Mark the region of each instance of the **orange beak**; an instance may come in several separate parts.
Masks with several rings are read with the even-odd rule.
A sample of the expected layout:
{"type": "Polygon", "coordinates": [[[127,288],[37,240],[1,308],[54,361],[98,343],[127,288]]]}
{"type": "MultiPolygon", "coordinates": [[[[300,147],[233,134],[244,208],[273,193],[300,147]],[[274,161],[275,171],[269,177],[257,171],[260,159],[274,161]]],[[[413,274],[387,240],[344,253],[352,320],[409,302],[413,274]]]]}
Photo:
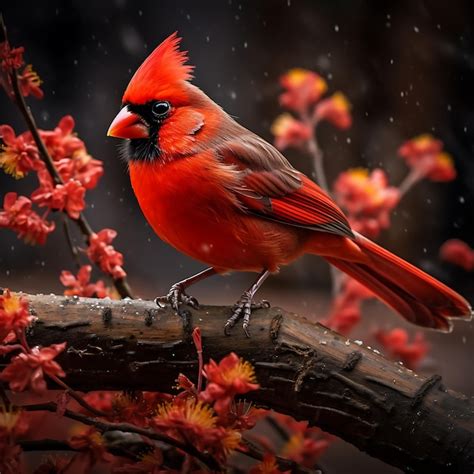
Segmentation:
{"type": "Polygon", "coordinates": [[[129,139],[148,138],[149,136],[148,129],[137,114],[131,112],[124,106],[112,122],[108,130],[107,135],[108,136],[119,138],[129,139]]]}

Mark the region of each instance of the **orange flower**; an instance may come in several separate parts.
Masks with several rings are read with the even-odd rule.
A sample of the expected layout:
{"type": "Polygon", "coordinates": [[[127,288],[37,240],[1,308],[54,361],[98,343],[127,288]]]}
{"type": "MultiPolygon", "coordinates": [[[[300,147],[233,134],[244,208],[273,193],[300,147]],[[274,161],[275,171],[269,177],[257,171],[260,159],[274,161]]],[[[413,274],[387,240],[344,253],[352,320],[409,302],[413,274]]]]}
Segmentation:
{"type": "Polygon", "coordinates": [[[467,271],[472,271],[474,268],[474,250],[466,243],[458,239],[450,239],[444,243],[440,249],[440,255],[441,259],[464,268],[467,271]]]}
{"type": "Polygon", "coordinates": [[[334,184],[334,191],[336,199],[341,206],[347,211],[350,222],[355,230],[373,238],[378,236],[381,230],[389,227],[390,221],[390,212],[398,203],[400,196],[399,190],[388,185],[388,180],[383,170],[377,169],[369,173],[367,169],[357,168],[346,171],[340,174],[334,184]]]}
{"type": "Polygon", "coordinates": [[[405,142],[401,146],[398,151],[399,154],[414,171],[419,175],[420,179],[425,178],[439,182],[444,182],[453,180],[457,176],[452,157],[447,153],[442,151],[443,147],[443,143],[429,134],[423,134],[405,142]]]}
{"type": "Polygon", "coordinates": [[[412,160],[424,155],[428,154],[432,155],[441,152],[443,147],[443,143],[439,140],[434,138],[431,134],[422,134],[407,141],[403,143],[400,147],[398,151],[399,155],[407,160],[412,160]]]}
{"type": "Polygon", "coordinates": [[[451,181],[455,179],[457,174],[455,169],[453,160],[452,156],[445,152],[437,154],[434,158],[433,163],[430,170],[427,174],[426,177],[431,180],[437,182],[442,182],[451,181]]]}
{"type": "Polygon", "coordinates": [[[114,459],[113,455],[107,452],[107,446],[103,436],[96,428],[91,426],[83,429],[78,433],[72,436],[69,441],[69,445],[74,449],[78,450],[79,452],[75,459],[76,472],[90,472],[92,467],[98,462],[102,461],[106,462],[110,462],[114,459]]]}
{"type": "Polygon", "coordinates": [[[300,68],[296,68],[289,71],[280,78],[281,85],[286,91],[280,95],[280,101],[281,105],[295,111],[301,112],[305,111],[308,107],[315,104],[327,90],[327,85],[324,79],[314,72],[300,68]]]}
{"type": "Polygon", "coordinates": [[[126,421],[136,425],[145,427],[149,426],[151,417],[155,416],[158,403],[163,403],[172,399],[171,395],[158,392],[134,392],[130,393],[116,393],[112,400],[113,416],[118,421],[126,421]]]}
{"type": "Polygon", "coordinates": [[[285,474],[291,471],[281,471],[278,467],[277,463],[276,458],[273,454],[267,453],[264,456],[262,461],[253,467],[249,470],[249,474],[285,474]]]}
{"type": "Polygon", "coordinates": [[[348,129],[352,123],[352,119],[350,113],[350,104],[345,95],[340,92],[337,92],[330,97],[322,101],[316,106],[314,114],[317,121],[326,120],[338,128],[343,129],[348,129]]]}
{"type": "Polygon", "coordinates": [[[374,335],[379,342],[389,353],[392,358],[402,361],[408,368],[415,369],[427,354],[429,350],[429,346],[425,339],[424,334],[420,332],[416,333],[413,341],[409,343],[409,337],[407,331],[401,328],[396,328],[389,331],[380,330],[374,335]]]}
{"type": "Polygon", "coordinates": [[[20,89],[23,96],[27,97],[31,94],[33,96],[37,99],[42,99],[44,95],[43,91],[39,88],[42,82],[38,74],[33,70],[32,65],[27,65],[19,76],[20,89]]]}
{"type": "Polygon", "coordinates": [[[271,131],[275,137],[275,146],[280,149],[283,150],[289,146],[299,147],[305,144],[305,143],[311,136],[312,130],[302,122],[294,118],[289,114],[285,113],[277,117],[271,127],[271,131]]]}
{"type": "Polygon", "coordinates": [[[22,178],[30,171],[34,169],[38,169],[41,165],[38,156],[37,149],[32,140],[30,135],[25,133],[16,136],[13,128],[8,125],[2,125],[0,128],[0,138],[3,143],[0,147],[0,166],[7,173],[17,179],[22,178]]]}
{"type": "Polygon", "coordinates": [[[330,444],[329,440],[324,438],[319,439],[315,439],[306,436],[302,433],[295,433],[290,438],[287,443],[283,446],[282,453],[283,456],[292,460],[306,467],[313,467],[317,462],[323,453],[326,451],[330,444]]]}
{"type": "Polygon", "coordinates": [[[155,427],[166,432],[168,435],[180,440],[194,444],[199,450],[208,450],[212,452],[221,460],[225,458],[230,451],[236,448],[239,444],[242,436],[236,431],[231,429],[227,429],[217,424],[218,420],[212,407],[200,401],[190,398],[184,399],[180,398],[176,398],[171,402],[159,407],[156,414],[153,419],[153,423],[155,427]]]}
{"type": "Polygon", "coordinates": [[[36,318],[30,314],[28,300],[24,297],[10,292],[7,288],[0,297],[0,344],[12,332],[16,335],[25,330],[36,318]]]}
{"type": "Polygon", "coordinates": [[[23,472],[20,466],[20,460],[21,450],[20,446],[16,444],[16,440],[25,435],[28,429],[28,424],[27,415],[23,412],[13,409],[7,410],[4,406],[0,408],[0,472],[11,473],[9,474],[23,472]]]}
{"type": "Polygon", "coordinates": [[[256,390],[260,387],[256,382],[255,372],[252,366],[249,362],[244,361],[232,352],[221,360],[219,364],[211,359],[209,364],[205,365],[204,369],[204,373],[208,381],[206,389],[200,394],[202,399],[208,403],[215,402],[214,408],[219,415],[224,415],[228,413],[234,396],[238,394],[243,394],[252,390],[256,390]]]}

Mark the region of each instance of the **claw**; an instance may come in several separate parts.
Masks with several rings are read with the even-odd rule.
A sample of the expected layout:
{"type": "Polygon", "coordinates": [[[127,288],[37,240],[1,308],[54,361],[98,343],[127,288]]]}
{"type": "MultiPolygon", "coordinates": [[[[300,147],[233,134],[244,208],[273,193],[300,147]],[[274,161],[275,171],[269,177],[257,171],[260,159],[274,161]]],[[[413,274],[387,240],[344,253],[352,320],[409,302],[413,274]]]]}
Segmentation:
{"type": "Polygon", "coordinates": [[[166,304],[170,304],[174,311],[179,312],[180,305],[188,305],[195,309],[199,309],[199,304],[197,299],[193,297],[186,294],[184,289],[181,285],[177,284],[172,286],[166,296],[160,296],[155,299],[155,303],[160,306],[164,303],[166,304]]]}
{"type": "Polygon", "coordinates": [[[234,305],[232,315],[227,321],[224,327],[224,332],[228,337],[230,334],[230,329],[232,329],[237,321],[242,318],[243,320],[242,328],[246,336],[250,337],[249,327],[251,314],[253,310],[270,307],[270,303],[264,299],[261,302],[253,303],[253,294],[250,292],[245,292],[236,304],[234,305]]]}

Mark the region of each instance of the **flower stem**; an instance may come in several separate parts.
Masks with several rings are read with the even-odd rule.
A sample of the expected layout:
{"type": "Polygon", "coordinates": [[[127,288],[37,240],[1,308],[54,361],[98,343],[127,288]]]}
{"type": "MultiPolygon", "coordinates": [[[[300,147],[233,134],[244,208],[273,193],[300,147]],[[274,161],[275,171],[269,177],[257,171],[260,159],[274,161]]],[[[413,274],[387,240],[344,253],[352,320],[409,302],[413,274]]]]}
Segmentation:
{"type": "Polygon", "coordinates": [[[86,402],[83,397],[55,375],[48,375],[50,379],[54,381],[58,385],[65,389],[66,393],[72,397],[78,404],[87,410],[94,415],[103,417],[107,415],[106,413],[96,409],[86,402]]]}
{"type": "Polygon", "coordinates": [[[423,179],[424,175],[420,171],[415,169],[411,169],[409,173],[406,176],[401,183],[399,187],[400,198],[404,196],[413,186],[421,180],[423,179]]]}
{"type": "Polygon", "coordinates": [[[323,160],[323,154],[321,149],[318,144],[315,134],[314,129],[311,137],[308,142],[308,150],[312,156],[313,162],[313,166],[316,180],[320,187],[329,194],[329,189],[327,181],[325,174],[323,160]]]}
{"type": "MultiPolygon", "coordinates": [[[[317,141],[316,132],[318,124],[318,120],[310,118],[308,114],[301,114],[301,119],[311,130],[311,135],[307,143],[307,147],[313,161],[313,169],[315,174],[315,178],[320,187],[330,196],[330,192],[324,168],[324,155],[317,141]]],[[[330,271],[332,283],[332,292],[333,296],[337,296],[342,289],[342,283],[343,275],[339,270],[331,265],[330,267],[330,271]]]]}

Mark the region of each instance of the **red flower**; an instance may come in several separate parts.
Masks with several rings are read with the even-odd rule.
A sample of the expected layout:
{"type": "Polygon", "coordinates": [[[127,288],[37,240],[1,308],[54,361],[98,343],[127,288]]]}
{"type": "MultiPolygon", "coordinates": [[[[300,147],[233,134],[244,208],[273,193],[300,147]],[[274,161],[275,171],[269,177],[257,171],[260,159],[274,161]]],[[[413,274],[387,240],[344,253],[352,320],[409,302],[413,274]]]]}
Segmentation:
{"type": "Polygon", "coordinates": [[[297,421],[292,417],[278,413],[273,413],[272,416],[278,424],[288,432],[289,438],[287,443],[283,447],[281,455],[307,467],[313,467],[329,446],[336,438],[316,427],[310,427],[307,421],[297,421]]]}
{"type": "Polygon", "coordinates": [[[268,414],[268,410],[254,407],[251,403],[244,400],[239,400],[233,402],[229,411],[224,415],[219,417],[219,422],[221,425],[235,429],[239,431],[249,430],[253,428],[259,420],[268,414]]]}
{"type": "Polygon", "coordinates": [[[208,381],[207,387],[200,395],[202,399],[208,403],[214,402],[214,408],[219,415],[225,415],[229,410],[234,396],[238,394],[243,394],[252,390],[256,390],[260,387],[256,382],[254,370],[249,362],[244,361],[232,352],[221,360],[218,364],[211,359],[209,364],[206,364],[204,368],[204,374],[208,381]]]}
{"type": "Polygon", "coordinates": [[[4,208],[0,212],[0,228],[8,228],[17,233],[19,238],[23,238],[27,244],[44,244],[49,233],[53,232],[55,225],[53,222],[49,222],[42,218],[31,209],[32,203],[29,199],[23,196],[18,196],[13,192],[8,192],[4,198],[4,208]]]}
{"type": "Polygon", "coordinates": [[[281,105],[295,111],[302,112],[306,111],[308,107],[315,104],[327,90],[327,84],[319,75],[311,71],[299,68],[296,68],[289,71],[280,78],[281,85],[286,91],[280,95],[280,101],[281,105]]]}
{"type": "Polygon", "coordinates": [[[373,238],[378,236],[381,230],[389,227],[390,223],[390,212],[398,203],[400,196],[399,190],[388,185],[388,180],[383,170],[377,169],[373,171],[369,174],[368,170],[357,168],[341,173],[334,184],[334,191],[336,199],[341,206],[347,211],[349,219],[354,230],[360,232],[373,238]]]}
{"type": "Polygon", "coordinates": [[[291,472],[289,471],[281,471],[278,466],[275,455],[269,453],[265,453],[262,461],[254,466],[249,470],[249,474],[286,474],[291,472]]]}
{"type": "Polygon", "coordinates": [[[361,304],[363,300],[373,297],[372,292],[355,280],[346,276],[346,281],[343,289],[334,300],[330,314],[326,320],[321,323],[341,334],[348,334],[361,319],[361,304]]]}
{"type": "Polygon", "coordinates": [[[24,133],[16,137],[13,128],[8,125],[2,125],[0,128],[0,138],[3,143],[0,147],[0,166],[6,173],[11,175],[16,178],[22,178],[30,171],[34,169],[38,170],[42,163],[39,161],[37,149],[31,139],[31,135],[24,133]]]}
{"type": "Polygon", "coordinates": [[[429,350],[429,346],[424,337],[423,333],[417,332],[413,341],[414,342],[409,342],[409,337],[406,330],[400,328],[396,328],[390,331],[380,330],[374,335],[379,342],[389,353],[392,358],[402,361],[408,368],[415,369],[421,361],[427,354],[429,350]]]}
{"type": "Polygon", "coordinates": [[[56,128],[51,131],[40,130],[40,134],[53,160],[58,161],[64,158],[71,158],[75,152],[85,149],[85,145],[73,132],[75,124],[73,117],[69,115],[65,115],[59,122],[56,128]]]}
{"type": "Polygon", "coordinates": [[[295,433],[290,438],[283,448],[282,455],[287,458],[291,459],[297,463],[307,467],[313,467],[324,453],[330,445],[330,441],[326,438],[316,439],[304,436],[302,433],[295,433]]]}
{"type": "Polygon", "coordinates": [[[168,403],[159,407],[156,415],[153,419],[153,425],[158,429],[179,440],[191,443],[198,449],[208,451],[216,456],[219,460],[223,460],[231,450],[235,449],[239,444],[242,436],[235,430],[225,428],[216,424],[218,420],[212,408],[201,401],[197,401],[192,398],[185,399],[175,398],[173,402],[168,403]]]}
{"type": "Polygon", "coordinates": [[[95,283],[90,283],[92,268],[90,265],[84,265],[79,270],[76,277],[70,272],[65,270],[61,272],[60,279],[61,283],[67,288],[64,292],[65,295],[70,296],[95,297],[100,298],[104,298],[108,296],[108,291],[103,281],[99,280],[95,283]]]}
{"type": "Polygon", "coordinates": [[[86,190],[79,181],[74,180],[70,180],[63,184],[54,185],[49,172],[45,169],[38,172],[38,178],[40,183],[40,187],[32,193],[31,197],[32,201],[42,207],[47,207],[54,210],[66,211],[69,216],[73,219],[79,218],[80,214],[85,207],[84,195],[86,190]]]}
{"type": "MultiPolygon", "coordinates": [[[[16,335],[25,330],[36,318],[30,314],[28,300],[23,296],[19,296],[6,289],[0,297],[0,344],[5,342],[5,338],[12,332],[16,335]]],[[[10,337],[8,342],[13,342],[14,339],[10,337]]]]}
{"type": "Polygon", "coordinates": [[[0,67],[8,73],[20,68],[24,63],[23,59],[24,47],[11,48],[10,44],[6,41],[0,42],[0,67]]]}
{"type": "MultiPolygon", "coordinates": [[[[14,91],[10,75],[16,70],[20,69],[24,63],[23,56],[24,48],[11,48],[7,41],[0,43],[0,84],[4,89],[10,98],[14,99],[14,91]]],[[[40,89],[41,81],[37,73],[34,72],[31,65],[27,65],[21,74],[17,72],[21,94],[26,97],[31,94],[38,99],[43,98],[43,91],[40,89]]]]}
{"type": "Polygon", "coordinates": [[[419,177],[419,179],[424,178],[440,182],[452,180],[457,176],[452,157],[448,154],[442,151],[443,147],[443,143],[429,134],[424,134],[404,142],[398,151],[399,154],[419,177]]]}
{"type": "Polygon", "coordinates": [[[91,468],[99,461],[111,462],[114,458],[113,455],[107,452],[107,447],[102,435],[95,427],[89,427],[83,429],[77,434],[71,437],[69,444],[73,449],[80,450],[80,452],[75,459],[74,462],[76,468],[76,472],[90,472],[91,468]]]}
{"type": "Polygon", "coordinates": [[[53,359],[66,348],[66,342],[59,344],[54,344],[50,346],[42,348],[37,346],[31,349],[31,353],[22,353],[12,358],[10,362],[0,374],[0,381],[8,382],[11,390],[16,391],[23,391],[28,388],[38,394],[43,394],[46,390],[46,383],[44,379],[44,375],[64,377],[66,375],[59,364],[53,360],[53,359]]]}
{"type": "Polygon", "coordinates": [[[38,74],[33,70],[32,65],[27,65],[24,69],[21,75],[18,76],[20,87],[21,92],[23,96],[27,97],[31,94],[33,96],[37,99],[42,99],[44,95],[43,91],[39,88],[42,82],[38,74]]]}
{"type": "Polygon", "coordinates": [[[460,266],[466,270],[466,271],[470,271],[474,269],[474,250],[466,243],[458,239],[450,239],[443,244],[440,249],[440,257],[444,260],[453,264],[460,266]]]}
{"type": "Polygon", "coordinates": [[[20,460],[21,450],[20,446],[16,444],[17,439],[25,435],[28,429],[28,421],[25,413],[17,410],[7,410],[4,406],[0,408],[0,472],[7,474],[14,474],[22,472],[20,460]]]}
{"type": "Polygon", "coordinates": [[[56,162],[56,166],[60,175],[64,181],[74,179],[80,182],[84,188],[89,190],[95,188],[100,178],[103,174],[103,166],[101,161],[94,159],[87,153],[85,149],[81,149],[74,152],[71,158],[63,158],[56,162]]]}
{"type": "Polygon", "coordinates": [[[422,134],[412,139],[408,140],[401,145],[398,151],[399,155],[405,159],[412,167],[418,158],[427,155],[435,155],[441,152],[443,145],[442,141],[434,138],[431,134],[422,134]]]}
{"type": "Polygon", "coordinates": [[[352,123],[352,119],[350,113],[350,105],[345,95],[340,92],[337,92],[330,97],[321,101],[315,108],[314,116],[317,121],[326,120],[338,128],[343,129],[348,129],[352,123]]]}
{"type": "Polygon", "coordinates": [[[152,418],[157,412],[157,407],[160,403],[167,402],[173,399],[171,395],[165,394],[158,392],[136,392],[128,393],[123,392],[116,393],[112,400],[112,412],[111,416],[119,422],[124,421],[143,427],[148,427],[152,418]]]}
{"type": "Polygon", "coordinates": [[[98,233],[91,236],[89,240],[89,246],[87,250],[87,254],[90,260],[98,264],[103,271],[109,274],[114,278],[121,278],[126,276],[126,273],[122,267],[123,263],[123,256],[120,252],[116,251],[110,243],[113,241],[117,234],[117,232],[111,229],[103,229],[98,233]]]}
{"type": "Polygon", "coordinates": [[[275,119],[270,131],[275,135],[275,146],[282,150],[290,146],[299,147],[305,144],[305,143],[311,136],[312,130],[302,122],[294,118],[289,114],[283,114],[275,119]]]}

